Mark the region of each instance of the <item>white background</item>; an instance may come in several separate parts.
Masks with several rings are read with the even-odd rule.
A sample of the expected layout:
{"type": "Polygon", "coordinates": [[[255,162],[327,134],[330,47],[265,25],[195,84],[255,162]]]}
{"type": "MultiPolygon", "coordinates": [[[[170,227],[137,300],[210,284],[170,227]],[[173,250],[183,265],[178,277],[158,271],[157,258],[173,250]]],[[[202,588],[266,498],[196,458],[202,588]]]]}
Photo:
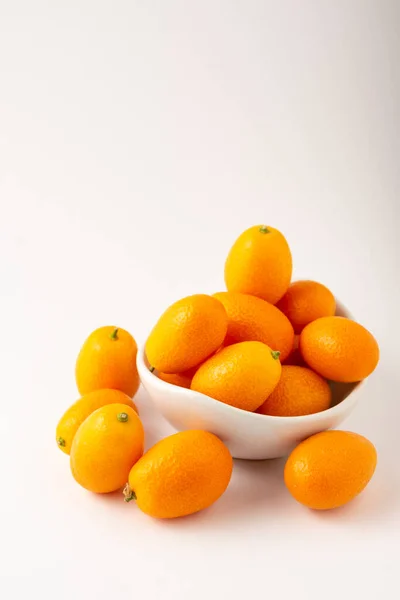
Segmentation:
{"type": "MultiPolygon", "coordinates": [[[[6,600],[33,597],[72,599],[138,597],[145,599],[284,598],[399,598],[398,564],[400,547],[399,422],[399,306],[400,76],[399,65],[400,3],[395,0],[280,1],[259,0],[37,1],[0,0],[0,262],[1,324],[0,499],[0,596],[6,600]],[[123,502],[119,494],[102,498],[85,492],[71,478],[67,457],[57,450],[53,436],[59,416],[76,398],[74,363],[79,347],[91,330],[106,323],[123,326],[142,343],[153,322],[169,303],[188,293],[217,291],[223,289],[223,265],[229,246],[245,227],[264,222],[284,231],[294,254],[295,275],[322,280],[380,340],[381,364],[364,389],[362,401],[344,426],[370,437],[379,451],[379,467],[366,493],[345,508],[331,513],[313,513],[294,503],[282,482],[283,461],[253,463],[236,460],[232,484],[225,496],[208,511],[174,522],[156,522],[123,502]]],[[[138,397],[147,432],[147,445],[170,431],[141,391],[138,397]]]]}

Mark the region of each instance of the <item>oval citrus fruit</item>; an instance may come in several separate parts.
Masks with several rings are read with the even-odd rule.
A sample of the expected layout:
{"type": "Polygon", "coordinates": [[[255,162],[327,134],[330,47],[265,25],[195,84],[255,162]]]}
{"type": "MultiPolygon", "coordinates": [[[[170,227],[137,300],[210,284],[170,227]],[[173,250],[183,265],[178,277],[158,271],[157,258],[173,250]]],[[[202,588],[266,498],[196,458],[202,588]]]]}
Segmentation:
{"type": "Polygon", "coordinates": [[[76,481],[85,488],[95,493],[108,493],[120,489],[126,482],[131,468],[143,454],[144,436],[143,426],[136,412],[129,406],[122,404],[111,404],[95,410],[80,426],[73,439],[70,456],[71,471],[76,481]]]}
{"type": "Polygon", "coordinates": [[[71,445],[76,432],[81,424],[91,413],[100,408],[109,404],[124,404],[131,407],[137,412],[137,407],[129,396],[118,390],[104,389],[91,392],[83,396],[74,403],[63,415],[58,424],[56,431],[56,438],[58,446],[64,453],[70,454],[71,445]]]}
{"type": "Polygon", "coordinates": [[[274,349],[280,351],[280,360],[284,361],[292,349],[294,340],[293,328],[287,317],[273,305],[257,297],[235,292],[221,292],[213,295],[224,305],[228,319],[228,327],[224,345],[247,341],[260,341],[274,349]]]}
{"type": "Polygon", "coordinates": [[[228,291],[239,292],[256,296],[274,304],[284,295],[289,286],[292,273],[292,258],[289,246],[284,236],[277,229],[264,225],[256,225],[243,232],[234,243],[228,255],[225,266],[225,281],[228,291]]]}
{"type": "Polygon", "coordinates": [[[277,307],[287,316],[294,328],[295,333],[300,333],[304,327],[313,321],[321,317],[332,316],[335,314],[336,306],[335,298],[328,288],[317,282],[308,280],[292,282],[285,294],[277,304],[277,307]]]}
{"type": "Polygon", "coordinates": [[[283,365],[282,370],[281,377],[276,387],[266,400],[259,408],[257,412],[265,415],[282,416],[298,416],[316,413],[328,409],[331,403],[331,390],[326,380],[321,377],[310,369],[299,366],[283,365]]]}
{"type": "Polygon", "coordinates": [[[138,506],[144,513],[157,518],[176,518],[197,512],[210,506],[225,492],[231,477],[233,462],[229,451],[219,438],[212,434],[204,431],[190,430],[171,435],[159,442],[148,451],[132,468],[129,475],[129,483],[124,492],[126,502],[135,499],[138,506]]]}
{"type": "Polygon", "coordinates": [[[325,317],[315,320],[304,328],[300,336],[300,351],[306,363],[319,374],[328,379],[339,382],[354,382],[362,380],[371,374],[377,366],[379,359],[379,348],[377,342],[370,332],[361,325],[352,320],[342,317],[332,316],[334,317],[325,317]]]}
{"type": "Polygon", "coordinates": [[[202,362],[219,348],[225,337],[227,329],[227,317],[224,307],[216,298],[203,294],[197,294],[182,299],[170,306],[162,315],[151,332],[147,340],[145,350],[150,366],[164,373],[178,373],[188,370],[202,362]]]}
{"type": "Polygon", "coordinates": [[[285,466],[284,473],[285,483],[289,491],[296,500],[309,508],[322,510],[335,508],[344,505],[360,493],[368,484],[374,473],[377,461],[377,453],[372,443],[364,437],[355,433],[334,430],[320,433],[312,436],[301,443],[291,453],[285,466]]]}
{"type": "Polygon", "coordinates": [[[108,388],[120,390],[132,398],[139,387],[139,378],[136,365],[137,346],[133,337],[125,330],[111,326],[105,326],[94,331],[87,339],[83,345],[77,359],[75,372],[78,390],[82,396],[95,390],[108,388]]]}
{"type": "Polygon", "coordinates": [[[279,352],[272,351],[266,344],[256,341],[238,343],[224,348],[200,366],[193,378],[191,385],[191,389],[202,393],[219,401],[244,410],[253,411],[259,407],[273,390],[278,383],[281,373],[281,365],[279,359],[279,352]]]}

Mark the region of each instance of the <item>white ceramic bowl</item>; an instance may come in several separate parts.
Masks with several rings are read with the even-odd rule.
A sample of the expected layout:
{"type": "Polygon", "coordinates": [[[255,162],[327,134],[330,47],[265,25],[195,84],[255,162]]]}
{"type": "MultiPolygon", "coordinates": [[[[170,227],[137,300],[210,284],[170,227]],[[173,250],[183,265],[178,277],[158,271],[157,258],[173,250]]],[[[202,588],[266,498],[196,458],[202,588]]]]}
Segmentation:
{"type": "MultiPolygon", "coordinates": [[[[360,383],[350,384],[342,384],[332,383],[333,400],[331,408],[319,413],[296,417],[277,417],[263,415],[242,410],[220,402],[198,392],[178,387],[163,381],[150,371],[143,349],[138,352],[137,364],[141,382],[158,409],[170,424],[178,430],[201,429],[214,433],[227,445],[234,458],[247,459],[270,459],[285,456],[301,441],[310,436],[321,431],[337,427],[352,411],[358,400],[360,392],[360,383]]],[[[338,303],[337,315],[350,317],[349,312],[338,303]]]]}

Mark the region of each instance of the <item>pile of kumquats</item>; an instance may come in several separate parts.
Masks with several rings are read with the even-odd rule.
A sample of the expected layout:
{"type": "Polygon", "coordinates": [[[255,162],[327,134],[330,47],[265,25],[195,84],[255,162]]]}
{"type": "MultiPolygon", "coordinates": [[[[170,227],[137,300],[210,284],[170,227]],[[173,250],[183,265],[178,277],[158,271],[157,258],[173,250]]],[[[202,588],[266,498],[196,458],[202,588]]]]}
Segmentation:
{"type": "MultiPolygon", "coordinates": [[[[335,296],[323,284],[309,280],[292,282],[292,255],[285,237],[274,227],[258,225],[243,231],[232,247],[225,263],[225,281],[227,290],[213,295],[197,294],[178,300],[162,314],[147,339],[145,351],[151,371],[169,384],[189,388],[242,410],[280,417],[308,415],[329,409],[332,401],[330,382],[358,382],[371,374],[379,362],[379,346],[370,332],[353,320],[336,315],[335,296]]],[[[140,385],[136,365],[137,345],[131,334],[119,327],[107,326],[96,330],[85,341],[76,362],[76,383],[81,396],[65,413],[57,425],[56,440],[59,448],[69,456],[72,475],[79,484],[92,492],[104,494],[121,490],[121,500],[134,501],[143,512],[157,518],[173,518],[188,515],[207,508],[223,494],[230,482],[233,464],[229,450],[220,439],[210,432],[198,430],[182,431],[163,439],[144,454],[144,430],[133,398],[140,385]]],[[[303,441],[291,452],[284,469],[284,480],[288,490],[298,502],[312,509],[332,509],[346,504],[366,487],[376,469],[377,455],[374,445],[361,435],[345,431],[324,431],[303,441]]]]}

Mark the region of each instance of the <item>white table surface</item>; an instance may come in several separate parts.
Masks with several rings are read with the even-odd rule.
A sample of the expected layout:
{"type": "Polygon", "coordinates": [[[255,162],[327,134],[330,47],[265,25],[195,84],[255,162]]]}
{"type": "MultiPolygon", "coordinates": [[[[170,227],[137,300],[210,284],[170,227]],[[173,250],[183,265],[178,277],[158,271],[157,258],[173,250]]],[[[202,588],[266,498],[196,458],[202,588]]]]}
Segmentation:
{"type": "MultiPolygon", "coordinates": [[[[399,598],[400,496],[399,473],[399,242],[400,72],[398,68],[400,5],[396,0],[284,1],[69,1],[0,1],[0,286],[2,313],[1,339],[0,484],[0,596],[6,600],[33,597],[82,600],[130,597],[148,600],[274,598],[399,598]],[[74,362],[81,343],[94,327],[115,323],[131,331],[140,343],[161,311],[174,300],[191,293],[222,290],[224,257],[236,236],[247,226],[264,222],[282,229],[292,246],[296,277],[314,278],[325,283],[379,339],[382,355],[380,366],[364,388],[362,401],[344,426],[369,437],[379,450],[379,467],[364,495],[340,511],[320,514],[304,509],[288,496],[282,481],[283,461],[235,463],[233,481],[226,495],[208,511],[176,522],[155,522],[116,496],[104,497],[88,494],[71,479],[67,457],[57,450],[53,434],[60,414],[78,397],[74,380],[74,362]]],[[[140,391],[138,398],[149,445],[171,431],[140,391]]]]}

